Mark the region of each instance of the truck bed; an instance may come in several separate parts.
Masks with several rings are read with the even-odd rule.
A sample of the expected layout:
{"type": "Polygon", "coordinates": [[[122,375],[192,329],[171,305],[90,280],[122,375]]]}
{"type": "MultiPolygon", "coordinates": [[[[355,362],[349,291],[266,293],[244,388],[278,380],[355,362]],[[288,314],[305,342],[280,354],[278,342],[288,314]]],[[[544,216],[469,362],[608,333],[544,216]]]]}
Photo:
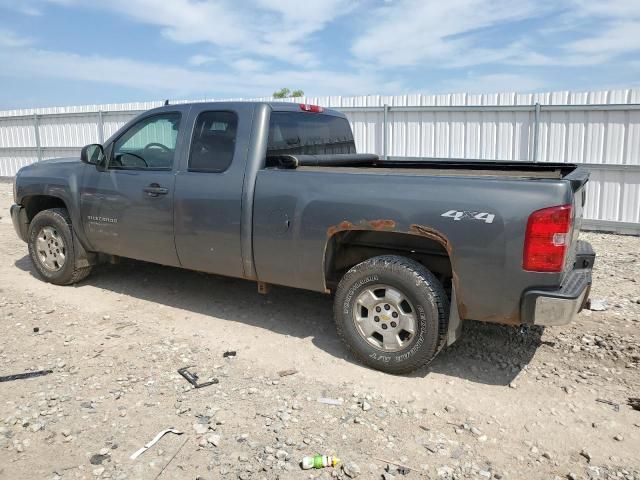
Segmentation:
{"type": "Polygon", "coordinates": [[[312,171],[320,169],[327,172],[383,174],[403,174],[433,176],[479,176],[515,179],[564,179],[576,171],[578,167],[576,164],[558,163],[541,163],[517,161],[456,160],[435,158],[423,159],[395,159],[383,160],[374,155],[337,155],[283,155],[270,158],[268,164],[270,168],[295,169],[302,171],[312,171]]]}

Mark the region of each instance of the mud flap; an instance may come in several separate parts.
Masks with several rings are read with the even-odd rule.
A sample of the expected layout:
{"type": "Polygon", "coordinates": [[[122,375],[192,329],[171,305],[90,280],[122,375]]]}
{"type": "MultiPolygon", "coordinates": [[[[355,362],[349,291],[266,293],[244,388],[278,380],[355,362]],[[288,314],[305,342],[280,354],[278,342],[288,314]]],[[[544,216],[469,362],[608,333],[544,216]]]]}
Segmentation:
{"type": "Polygon", "coordinates": [[[448,327],[446,346],[453,344],[461,336],[462,330],[462,321],[459,316],[457,305],[457,301],[455,289],[452,285],[451,299],[450,306],[450,313],[448,327]]]}
{"type": "Polygon", "coordinates": [[[81,268],[88,267],[96,264],[98,258],[96,254],[91,252],[87,252],[86,250],[79,240],[73,228],[71,228],[71,232],[73,240],[73,244],[75,256],[75,268],[81,268]]]}

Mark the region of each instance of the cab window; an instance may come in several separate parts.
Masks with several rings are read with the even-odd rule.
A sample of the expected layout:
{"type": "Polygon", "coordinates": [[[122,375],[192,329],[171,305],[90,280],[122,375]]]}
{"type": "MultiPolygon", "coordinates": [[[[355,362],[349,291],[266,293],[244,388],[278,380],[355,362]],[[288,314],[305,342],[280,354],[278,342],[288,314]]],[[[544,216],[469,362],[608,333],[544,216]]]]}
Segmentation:
{"type": "Polygon", "coordinates": [[[146,118],[135,124],[114,142],[109,163],[109,169],[141,169],[168,170],[172,169],[174,160],[181,115],[177,113],[167,113],[146,118]]]}
{"type": "Polygon", "coordinates": [[[195,123],[188,166],[188,171],[207,172],[223,172],[228,169],[232,162],[235,150],[238,121],[238,117],[234,112],[224,111],[209,111],[200,113],[195,123]]]}

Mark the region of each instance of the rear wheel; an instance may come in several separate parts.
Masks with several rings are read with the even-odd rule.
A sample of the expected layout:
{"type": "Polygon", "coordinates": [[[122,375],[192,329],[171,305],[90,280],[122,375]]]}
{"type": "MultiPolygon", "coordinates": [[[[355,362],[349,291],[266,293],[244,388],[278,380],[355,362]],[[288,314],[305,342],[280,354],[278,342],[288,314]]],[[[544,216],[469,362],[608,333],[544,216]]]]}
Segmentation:
{"type": "Polygon", "coordinates": [[[338,333],[348,347],[362,362],[371,367],[388,373],[399,374],[410,372],[430,362],[444,345],[448,322],[449,302],[443,287],[433,274],[417,262],[404,257],[388,255],[372,258],[355,266],[344,275],[336,292],[334,310],[338,333]]]}
{"type": "Polygon", "coordinates": [[[56,208],[39,212],[30,223],[28,235],[28,245],[30,257],[37,271],[44,280],[59,285],[66,285],[78,282],[86,277],[91,272],[91,267],[76,268],[75,263],[75,254],[70,220],[67,210],[62,208],[56,208]]]}

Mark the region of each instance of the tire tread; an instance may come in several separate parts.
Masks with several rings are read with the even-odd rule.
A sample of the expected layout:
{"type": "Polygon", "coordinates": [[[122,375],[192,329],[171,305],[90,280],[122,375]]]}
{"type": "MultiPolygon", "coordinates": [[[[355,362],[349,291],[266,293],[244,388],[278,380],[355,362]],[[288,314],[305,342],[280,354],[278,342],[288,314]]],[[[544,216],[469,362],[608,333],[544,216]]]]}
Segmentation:
{"type": "MultiPolygon", "coordinates": [[[[74,253],[70,256],[69,261],[73,262],[73,269],[68,279],[54,282],[50,279],[44,278],[48,281],[61,285],[69,285],[77,283],[86,278],[90,273],[92,269],[92,266],[84,267],[75,267],[75,251],[73,243],[73,231],[71,219],[66,208],[51,208],[40,212],[32,219],[32,223],[41,215],[45,214],[54,215],[60,217],[64,223],[68,226],[72,240],[71,245],[67,246],[67,250],[74,253]]],[[[29,234],[29,242],[31,239],[31,234],[29,234]]]]}
{"type": "MultiPolygon", "coordinates": [[[[426,360],[418,355],[410,361],[404,362],[400,365],[394,365],[393,369],[388,371],[395,374],[405,374],[427,365],[434,359],[444,346],[446,342],[449,316],[449,305],[446,293],[442,285],[432,272],[416,261],[408,258],[396,255],[384,255],[371,258],[354,266],[344,275],[339,284],[337,292],[350,286],[350,279],[366,271],[385,269],[398,271],[410,276],[415,281],[416,287],[420,285],[428,290],[432,295],[438,310],[438,336],[436,348],[431,356],[426,360]]],[[[346,337],[339,318],[343,305],[334,304],[334,317],[338,336],[354,356],[363,363],[370,365],[369,359],[356,350],[346,337]]]]}

